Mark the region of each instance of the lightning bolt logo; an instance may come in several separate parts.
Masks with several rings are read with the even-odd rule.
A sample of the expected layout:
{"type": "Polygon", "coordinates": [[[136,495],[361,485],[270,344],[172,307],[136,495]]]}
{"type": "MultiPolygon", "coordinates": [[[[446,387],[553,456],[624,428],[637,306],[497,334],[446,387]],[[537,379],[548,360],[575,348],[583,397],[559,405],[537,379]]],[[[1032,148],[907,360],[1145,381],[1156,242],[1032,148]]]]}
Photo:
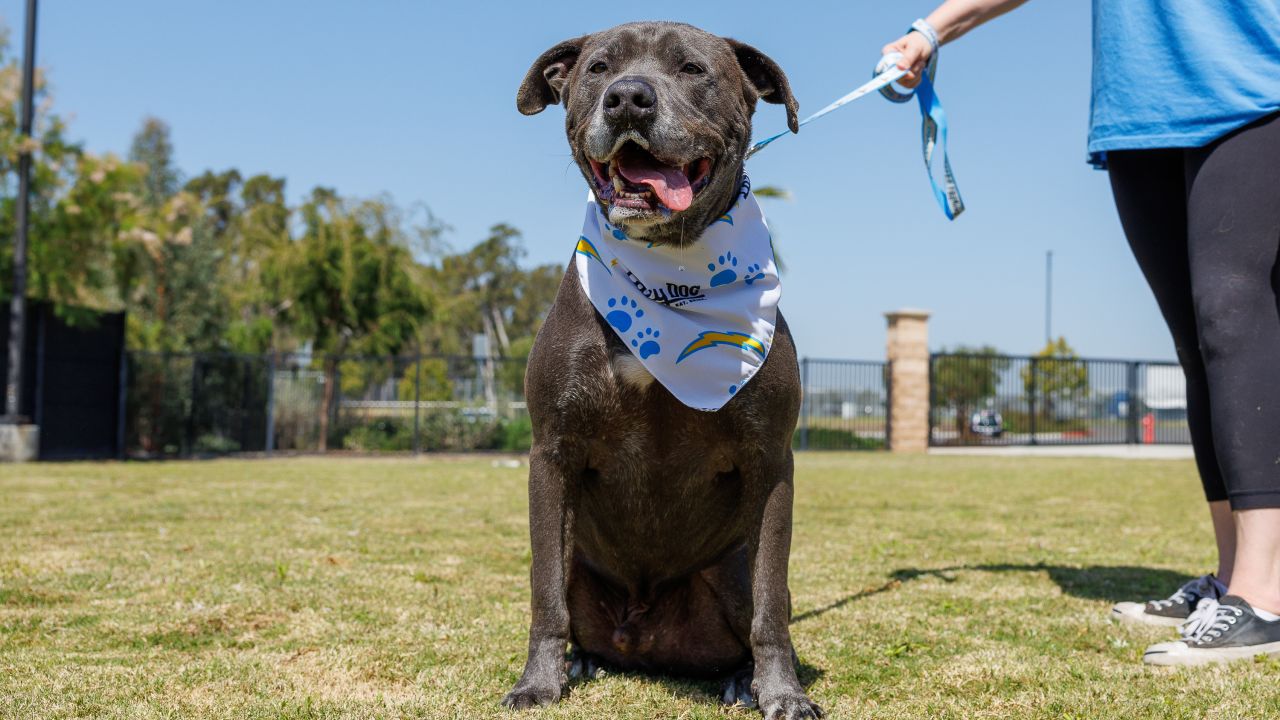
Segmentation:
{"type": "Polygon", "coordinates": [[[580,236],[576,246],[575,252],[584,255],[597,261],[611,276],[612,272],[608,266],[603,260],[594,244],[586,236],[580,236]]]}
{"type": "Polygon", "coordinates": [[[767,350],[763,342],[754,337],[744,333],[728,331],[704,331],[679,354],[676,360],[677,364],[696,352],[719,345],[725,345],[737,347],[751,351],[758,355],[761,359],[765,358],[767,350]]]}

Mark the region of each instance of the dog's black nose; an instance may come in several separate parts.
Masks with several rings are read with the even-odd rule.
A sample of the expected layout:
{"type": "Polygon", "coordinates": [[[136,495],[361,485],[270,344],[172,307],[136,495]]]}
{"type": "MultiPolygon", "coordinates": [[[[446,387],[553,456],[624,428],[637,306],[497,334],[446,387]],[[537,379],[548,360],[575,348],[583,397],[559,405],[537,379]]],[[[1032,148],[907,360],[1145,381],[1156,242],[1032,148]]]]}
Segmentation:
{"type": "Polygon", "coordinates": [[[604,95],[603,106],[606,118],[611,120],[622,119],[637,120],[649,118],[654,114],[657,100],[656,93],[652,86],[642,80],[631,78],[624,78],[616,81],[609,86],[604,95]]]}

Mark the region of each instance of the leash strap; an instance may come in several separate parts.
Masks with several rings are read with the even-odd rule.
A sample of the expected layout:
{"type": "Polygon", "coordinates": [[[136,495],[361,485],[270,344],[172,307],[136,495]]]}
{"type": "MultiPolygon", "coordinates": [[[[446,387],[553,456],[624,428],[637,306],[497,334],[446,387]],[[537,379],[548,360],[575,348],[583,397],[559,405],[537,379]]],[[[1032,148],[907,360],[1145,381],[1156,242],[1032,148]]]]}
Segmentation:
{"type": "MultiPolygon", "coordinates": [[[[947,218],[952,221],[961,214],[965,208],[948,156],[948,128],[946,114],[935,92],[933,82],[936,72],[938,54],[938,42],[936,33],[926,21],[919,19],[912,24],[911,31],[920,32],[929,40],[933,48],[928,65],[916,89],[906,93],[900,92],[891,85],[907,73],[896,66],[902,55],[889,52],[876,67],[873,79],[800,122],[802,126],[874,91],[878,91],[887,99],[896,103],[905,103],[914,96],[918,102],[922,118],[921,132],[922,156],[934,196],[947,218]],[[933,159],[940,140],[943,174],[941,188],[935,175],[933,159]]],[[[745,156],[749,158],[774,141],[786,135],[790,132],[783,131],[755,143],[745,156]]]]}
{"type": "MultiPolygon", "coordinates": [[[[881,90],[902,77],[907,71],[897,68],[896,61],[890,68],[878,73],[873,79],[803,120],[799,123],[801,127],[837,109],[874,91],[881,90]]],[[[746,157],[749,158],[769,144],[782,137],[791,133],[788,129],[755,143],[748,151],[746,157]]]]}
{"type": "Polygon", "coordinates": [[[948,131],[946,115],[940,102],[937,97],[931,80],[925,75],[914,93],[918,102],[922,116],[921,134],[922,152],[925,168],[935,197],[948,220],[953,220],[961,214],[965,208],[947,153],[948,131]],[[943,187],[939,187],[935,174],[933,160],[935,151],[940,144],[942,153],[943,187]]]}

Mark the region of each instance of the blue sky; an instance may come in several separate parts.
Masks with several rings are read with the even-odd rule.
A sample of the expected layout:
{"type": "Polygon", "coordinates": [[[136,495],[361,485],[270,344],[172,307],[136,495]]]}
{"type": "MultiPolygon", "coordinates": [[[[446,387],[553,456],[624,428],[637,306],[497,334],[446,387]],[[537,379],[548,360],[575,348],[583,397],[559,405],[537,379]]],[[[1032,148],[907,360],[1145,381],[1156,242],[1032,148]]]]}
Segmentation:
{"type": "MultiPolygon", "coordinates": [[[[582,219],[583,185],[565,149],[561,108],[527,119],[514,108],[515,88],[534,57],[559,40],[633,19],[676,19],[754,44],[786,69],[805,116],[867,79],[883,45],[933,6],[933,2],[802,2],[490,3],[285,1],[46,3],[42,6],[38,62],[49,69],[58,111],[71,119],[71,133],[94,151],[123,153],[144,115],[156,115],[171,124],[180,168],[190,176],[208,168],[283,174],[295,199],[319,183],[359,197],[387,192],[401,205],[423,202],[454,228],[448,239],[456,248],[471,245],[496,221],[522,228],[531,262],[567,262],[582,219]]],[[[921,165],[916,105],[895,106],[873,95],[859,101],[775,144],[748,163],[754,183],[789,187],[795,199],[764,205],[787,265],[782,305],[804,356],[878,358],[884,353],[884,311],[907,306],[933,310],[932,346],[990,343],[1009,353],[1033,352],[1043,344],[1043,268],[1046,249],[1055,251],[1054,329],[1089,356],[1172,358],[1172,344],[1120,231],[1105,176],[1084,163],[1090,67],[1089,3],[1039,0],[943,49],[937,89],[951,119],[951,158],[969,210],[949,224],[934,203],[921,165]]],[[[757,136],[783,128],[779,106],[760,105],[757,136]]],[[[0,15],[20,39],[22,2],[0,0],[0,15]]]]}

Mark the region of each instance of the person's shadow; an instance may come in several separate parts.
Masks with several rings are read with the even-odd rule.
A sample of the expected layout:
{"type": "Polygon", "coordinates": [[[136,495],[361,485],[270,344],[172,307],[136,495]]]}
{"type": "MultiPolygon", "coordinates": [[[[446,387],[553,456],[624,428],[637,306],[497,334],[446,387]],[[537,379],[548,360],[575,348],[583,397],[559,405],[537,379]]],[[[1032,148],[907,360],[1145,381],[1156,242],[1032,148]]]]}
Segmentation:
{"type": "Polygon", "coordinates": [[[895,590],[905,584],[922,577],[931,576],[948,583],[956,581],[958,573],[967,572],[1046,573],[1066,594],[1084,599],[1114,602],[1125,600],[1141,601],[1168,596],[1171,592],[1193,578],[1185,573],[1165,569],[1130,566],[1102,566],[1094,565],[1079,567],[1045,564],[990,563],[931,568],[902,568],[893,571],[887,583],[862,589],[821,607],[798,613],[790,620],[793,625],[875,595],[895,590]]]}
{"type": "Polygon", "coordinates": [[[1025,573],[1044,572],[1068,595],[1085,599],[1115,602],[1125,600],[1141,601],[1157,597],[1162,598],[1193,578],[1185,573],[1165,569],[1130,566],[1091,566],[1075,567],[1042,563],[1030,564],[996,563],[991,564],[965,565],[931,569],[907,568],[893,571],[892,577],[904,582],[928,575],[950,582],[955,580],[955,573],[965,571],[1025,573]]]}

